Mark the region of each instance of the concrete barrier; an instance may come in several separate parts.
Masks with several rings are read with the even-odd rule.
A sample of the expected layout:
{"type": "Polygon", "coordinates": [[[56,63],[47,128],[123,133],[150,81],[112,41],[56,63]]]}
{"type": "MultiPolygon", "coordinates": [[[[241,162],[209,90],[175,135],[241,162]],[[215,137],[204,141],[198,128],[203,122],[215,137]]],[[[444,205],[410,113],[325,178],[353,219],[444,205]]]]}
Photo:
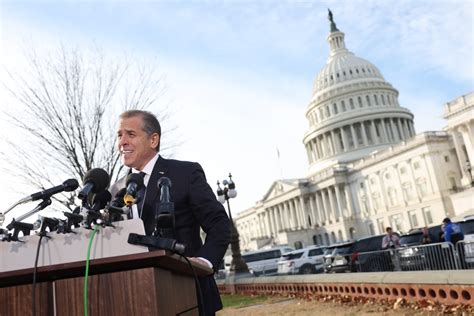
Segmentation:
{"type": "Polygon", "coordinates": [[[401,297],[409,301],[419,301],[426,300],[446,304],[459,304],[474,305],[474,274],[472,270],[453,270],[451,271],[426,271],[404,272],[358,273],[301,275],[285,276],[258,277],[220,280],[217,281],[220,292],[228,294],[238,293],[243,294],[280,294],[284,295],[293,294],[345,295],[355,297],[362,297],[393,300],[401,297]]]}

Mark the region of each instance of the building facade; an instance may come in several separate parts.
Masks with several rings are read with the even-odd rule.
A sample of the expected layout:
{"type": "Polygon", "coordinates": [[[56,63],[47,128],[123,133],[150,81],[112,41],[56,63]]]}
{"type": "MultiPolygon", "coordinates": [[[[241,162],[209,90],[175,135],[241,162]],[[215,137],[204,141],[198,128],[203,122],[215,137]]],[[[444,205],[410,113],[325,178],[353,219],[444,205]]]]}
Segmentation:
{"type": "Polygon", "coordinates": [[[303,138],[309,165],[307,177],[299,179],[285,179],[275,181],[263,198],[251,208],[239,213],[235,220],[240,236],[242,250],[252,250],[277,244],[286,244],[296,247],[318,244],[323,245],[375,234],[382,234],[388,225],[398,231],[405,232],[413,228],[439,224],[445,216],[457,217],[474,212],[474,192],[470,185],[473,181],[470,162],[474,162],[474,92],[446,104],[444,116],[448,123],[445,131],[427,132],[416,135],[412,113],[406,108],[401,107],[398,101],[398,91],[387,82],[377,68],[369,62],[356,56],[345,47],[344,33],[339,31],[330,14],[330,33],[327,40],[331,49],[327,62],[316,78],[306,114],[309,127],[303,138]]]}

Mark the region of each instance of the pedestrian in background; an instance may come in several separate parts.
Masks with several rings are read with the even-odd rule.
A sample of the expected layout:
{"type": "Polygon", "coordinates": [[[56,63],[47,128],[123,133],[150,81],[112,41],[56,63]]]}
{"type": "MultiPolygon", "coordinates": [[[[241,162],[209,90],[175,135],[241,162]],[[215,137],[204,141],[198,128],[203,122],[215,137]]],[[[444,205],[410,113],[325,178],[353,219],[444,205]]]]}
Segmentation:
{"type": "Polygon", "coordinates": [[[398,252],[396,249],[400,247],[400,239],[398,235],[394,233],[393,232],[391,227],[387,227],[386,230],[387,233],[382,240],[382,249],[390,249],[390,254],[393,266],[393,270],[396,271],[401,271],[400,264],[400,262],[398,252]]]}

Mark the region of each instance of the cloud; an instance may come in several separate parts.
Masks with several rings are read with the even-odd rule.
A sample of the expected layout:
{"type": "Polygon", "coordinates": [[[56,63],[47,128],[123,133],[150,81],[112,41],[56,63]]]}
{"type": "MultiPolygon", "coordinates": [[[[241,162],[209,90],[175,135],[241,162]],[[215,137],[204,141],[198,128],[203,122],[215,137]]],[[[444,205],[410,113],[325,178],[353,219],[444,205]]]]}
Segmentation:
{"type": "Polygon", "coordinates": [[[177,158],[196,160],[203,164],[211,184],[233,171],[240,193],[235,202],[235,211],[248,208],[266,192],[271,182],[281,176],[279,163],[285,177],[303,177],[306,173],[307,164],[302,139],[308,125],[304,114],[311,96],[312,82],[325,63],[329,49],[326,40],[328,34],[327,7],[331,8],[337,25],[346,35],[346,46],[357,55],[375,64],[400,93],[400,103],[414,112],[417,131],[439,129],[444,125],[441,117],[444,103],[472,89],[473,73],[473,1],[307,1],[173,2],[145,2],[134,3],[109,1],[82,5],[54,3],[3,6],[1,51],[3,61],[15,63],[21,53],[19,42],[32,37],[35,47],[51,46],[61,40],[81,46],[95,40],[110,52],[132,52],[135,58],[158,56],[158,69],[167,75],[173,106],[177,108],[176,123],[185,142],[177,153],[177,158]],[[276,155],[276,146],[281,152],[280,162],[276,155]]]}

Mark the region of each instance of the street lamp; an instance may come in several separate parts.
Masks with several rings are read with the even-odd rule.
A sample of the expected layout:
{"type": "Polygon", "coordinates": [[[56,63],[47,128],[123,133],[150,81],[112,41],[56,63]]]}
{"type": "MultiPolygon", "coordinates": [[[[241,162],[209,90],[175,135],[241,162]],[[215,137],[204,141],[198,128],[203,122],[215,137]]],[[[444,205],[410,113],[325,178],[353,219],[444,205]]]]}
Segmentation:
{"type": "Polygon", "coordinates": [[[474,181],[472,173],[472,167],[469,160],[466,160],[465,164],[466,170],[470,178],[470,182],[472,187],[474,187],[474,181]]]}
{"type": "Polygon", "coordinates": [[[232,176],[229,172],[229,180],[223,180],[222,183],[223,187],[222,189],[218,180],[217,185],[217,195],[218,201],[222,203],[222,204],[227,203],[228,212],[231,224],[231,238],[230,242],[231,246],[232,258],[230,269],[230,271],[236,274],[241,273],[249,273],[248,267],[244,260],[242,259],[241,254],[239,240],[239,235],[237,230],[233,221],[229,200],[230,198],[234,198],[237,196],[237,192],[235,189],[235,184],[232,179],[232,176]]]}

